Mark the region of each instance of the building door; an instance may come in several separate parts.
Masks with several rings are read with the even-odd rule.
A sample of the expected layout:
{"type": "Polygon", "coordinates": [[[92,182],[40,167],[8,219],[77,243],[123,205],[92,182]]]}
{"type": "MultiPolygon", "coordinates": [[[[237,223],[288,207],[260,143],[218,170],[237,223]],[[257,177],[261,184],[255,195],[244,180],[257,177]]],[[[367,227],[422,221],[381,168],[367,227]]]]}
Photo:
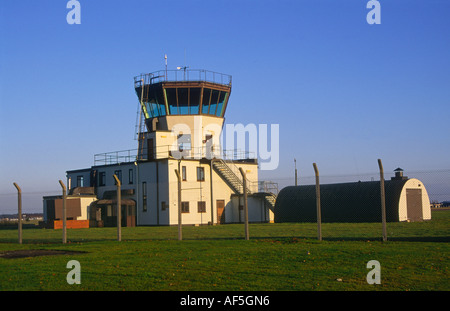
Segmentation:
{"type": "Polygon", "coordinates": [[[224,211],[225,205],[225,201],[223,200],[218,200],[216,201],[217,213],[217,223],[220,224],[224,224],[225,222],[225,215],[224,211]]]}
{"type": "Polygon", "coordinates": [[[135,227],[136,225],[135,208],[135,206],[130,205],[126,207],[127,214],[126,219],[126,226],[129,227],[135,227]]]}
{"type": "Polygon", "coordinates": [[[153,140],[152,138],[147,140],[147,151],[148,155],[147,158],[149,160],[153,160],[154,158],[154,147],[153,140]]]}
{"type": "Polygon", "coordinates": [[[423,220],[422,203],[422,189],[406,189],[406,193],[407,213],[407,218],[411,221],[419,221],[423,220]]]}
{"type": "Polygon", "coordinates": [[[126,205],[122,205],[121,208],[121,226],[123,227],[127,227],[127,207],[126,205]]]}

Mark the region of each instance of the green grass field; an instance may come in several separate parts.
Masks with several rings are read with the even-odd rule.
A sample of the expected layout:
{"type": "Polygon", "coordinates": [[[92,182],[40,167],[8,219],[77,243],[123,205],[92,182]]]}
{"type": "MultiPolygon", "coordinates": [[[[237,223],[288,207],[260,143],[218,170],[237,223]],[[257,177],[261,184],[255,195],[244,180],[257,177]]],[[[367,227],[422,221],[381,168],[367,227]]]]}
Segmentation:
{"type": "Polygon", "coordinates": [[[0,229],[0,290],[68,290],[117,290],[234,291],[307,291],[311,290],[348,291],[371,291],[375,290],[404,291],[446,291],[450,289],[449,266],[450,210],[433,211],[431,221],[416,223],[387,223],[389,242],[381,243],[381,224],[322,224],[323,241],[316,241],[316,224],[250,224],[250,241],[244,240],[244,224],[213,226],[183,227],[183,241],[177,241],[177,227],[148,227],[122,228],[122,242],[117,242],[116,228],[68,229],[68,244],[61,244],[63,231],[44,229],[23,229],[23,245],[17,244],[17,229],[0,229]],[[2,256],[7,250],[62,250],[83,252],[76,254],[30,257],[9,259],[2,256]],[[365,266],[369,260],[378,260],[381,266],[381,285],[369,285],[366,281],[366,275],[370,270],[365,266]],[[81,285],[69,285],[66,280],[69,270],[66,265],[69,260],[78,260],[81,266],[81,285]]]}

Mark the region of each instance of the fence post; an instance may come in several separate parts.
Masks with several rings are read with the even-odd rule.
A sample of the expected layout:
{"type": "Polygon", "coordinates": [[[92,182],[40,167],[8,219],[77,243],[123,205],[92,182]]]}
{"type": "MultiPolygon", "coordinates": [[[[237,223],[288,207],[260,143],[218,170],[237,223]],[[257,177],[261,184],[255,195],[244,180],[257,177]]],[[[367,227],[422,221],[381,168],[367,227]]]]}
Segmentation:
{"type": "Polygon", "coordinates": [[[385,193],[384,176],[384,172],[382,164],[381,159],[378,159],[378,163],[380,171],[380,185],[381,201],[382,221],[383,238],[383,242],[386,242],[387,240],[386,220],[386,216],[385,199],[385,193]]]}
{"type": "Polygon", "coordinates": [[[20,187],[15,182],[13,183],[16,188],[18,192],[18,240],[19,244],[22,244],[22,192],[20,187]]]}
{"type": "Polygon", "coordinates": [[[318,240],[320,241],[322,240],[321,221],[321,210],[320,195],[320,191],[319,172],[316,163],[313,163],[314,171],[315,169],[316,183],[316,206],[317,212],[318,240]]]}
{"type": "Polygon", "coordinates": [[[182,241],[182,223],[181,204],[181,177],[179,172],[178,169],[175,169],[175,172],[177,176],[178,182],[178,240],[182,241]]]}
{"type": "Polygon", "coordinates": [[[118,177],[114,174],[113,176],[116,182],[117,188],[117,237],[118,241],[121,241],[121,219],[122,221],[121,212],[121,183],[118,177]]]}
{"type": "Polygon", "coordinates": [[[248,217],[248,211],[247,192],[247,183],[246,174],[243,170],[241,166],[239,169],[243,179],[243,191],[244,207],[244,211],[245,231],[245,239],[248,240],[249,240],[249,236],[248,217]]]}
{"type": "Polygon", "coordinates": [[[63,229],[62,227],[63,235],[63,241],[62,239],[63,244],[66,244],[67,242],[66,217],[66,200],[67,194],[66,188],[64,184],[60,179],[59,182],[62,188],[63,196],[62,214],[63,222],[63,229]]]}

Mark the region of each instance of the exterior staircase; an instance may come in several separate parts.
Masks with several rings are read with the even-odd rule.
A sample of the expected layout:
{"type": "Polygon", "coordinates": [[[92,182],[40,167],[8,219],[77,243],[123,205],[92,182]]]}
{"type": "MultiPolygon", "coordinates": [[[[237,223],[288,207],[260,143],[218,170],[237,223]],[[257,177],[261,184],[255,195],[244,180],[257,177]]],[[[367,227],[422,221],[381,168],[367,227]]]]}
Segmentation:
{"type": "MultiPolygon", "coordinates": [[[[216,159],[218,160],[213,161],[213,167],[214,169],[230,187],[236,194],[242,194],[243,192],[243,182],[228,165],[225,161],[221,159],[216,159]]],[[[251,194],[251,190],[247,187],[247,194],[251,194]]]]}
{"type": "MultiPolygon", "coordinates": [[[[229,186],[236,194],[243,194],[243,183],[242,178],[238,177],[238,176],[223,159],[217,159],[213,161],[213,168],[218,174],[229,186]]],[[[267,205],[272,212],[274,211],[275,203],[277,195],[271,192],[259,192],[253,193],[247,184],[247,194],[254,194],[263,197],[267,205]]]]}
{"type": "Polygon", "coordinates": [[[265,200],[272,212],[274,212],[274,209],[277,195],[273,193],[268,193],[268,195],[265,195],[264,198],[265,200]]]}

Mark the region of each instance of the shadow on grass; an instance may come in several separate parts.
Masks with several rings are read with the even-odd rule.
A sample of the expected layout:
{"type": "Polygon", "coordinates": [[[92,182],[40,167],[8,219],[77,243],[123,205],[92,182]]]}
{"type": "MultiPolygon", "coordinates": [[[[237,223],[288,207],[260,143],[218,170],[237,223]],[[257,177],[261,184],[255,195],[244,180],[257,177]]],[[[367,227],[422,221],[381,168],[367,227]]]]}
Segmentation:
{"type": "MultiPolygon", "coordinates": [[[[387,240],[389,242],[450,242],[450,237],[446,236],[442,236],[440,237],[388,237],[387,240]]],[[[358,241],[362,242],[371,241],[382,241],[382,237],[326,237],[322,237],[323,242],[324,241],[358,241]]],[[[301,239],[314,240],[314,238],[308,237],[303,238],[299,237],[301,239]]],[[[286,239],[292,239],[291,237],[286,239]]]]}
{"type": "MultiPolygon", "coordinates": [[[[17,224],[13,225],[14,224],[8,224],[6,225],[0,225],[0,231],[7,230],[18,230],[18,228],[17,224]]],[[[39,229],[41,228],[37,225],[33,224],[22,224],[22,229],[39,229]]]]}
{"type": "MultiPolygon", "coordinates": [[[[450,237],[446,236],[440,236],[436,237],[388,237],[388,242],[450,242],[450,237]]],[[[322,241],[353,241],[353,242],[382,241],[382,237],[322,237],[322,241]]],[[[283,241],[287,243],[296,243],[307,240],[310,241],[314,240],[318,242],[317,238],[311,237],[251,237],[251,239],[276,240],[283,241]]]]}
{"type": "Polygon", "coordinates": [[[392,241],[411,242],[450,242],[450,237],[446,236],[440,236],[438,237],[392,237],[388,237],[388,241],[392,241]]]}
{"type": "Polygon", "coordinates": [[[34,249],[32,250],[13,250],[0,252],[0,258],[11,259],[15,259],[31,257],[45,256],[60,255],[69,255],[84,254],[88,252],[76,251],[54,250],[34,249]]]}
{"type": "MultiPolygon", "coordinates": [[[[287,237],[285,236],[256,236],[254,237],[250,236],[250,240],[256,240],[272,242],[273,241],[277,241],[283,243],[297,243],[315,241],[319,242],[316,237],[306,236],[287,237]]],[[[394,237],[388,238],[388,242],[450,242],[450,237],[446,236],[440,237],[394,237]]],[[[328,238],[323,236],[322,241],[352,241],[357,242],[378,241],[382,241],[382,237],[332,237],[328,238]]],[[[228,240],[245,240],[245,237],[231,237],[191,238],[187,237],[182,239],[188,241],[192,241],[199,240],[197,241],[228,240]]],[[[172,240],[177,240],[176,238],[166,239],[159,239],[144,239],[149,241],[172,240]]]]}
{"type": "MultiPolygon", "coordinates": [[[[304,232],[299,235],[292,234],[289,232],[272,232],[273,236],[259,230],[255,230],[253,237],[250,229],[250,240],[287,243],[315,242],[319,242],[315,234],[311,232],[304,232]]],[[[183,241],[222,241],[245,240],[244,235],[236,234],[237,231],[233,231],[217,233],[217,232],[210,237],[208,232],[197,233],[196,231],[187,230],[183,234],[183,241]]],[[[118,241],[114,229],[107,232],[95,231],[95,234],[84,233],[71,236],[70,231],[68,234],[68,244],[118,241]]],[[[41,235],[36,233],[23,236],[23,244],[62,244],[62,232],[58,230],[57,234],[52,230],[43,229],[42,233],[50,233],[41,235]]],[[[146,233],[140,236],[135,233],[131,237],[126,234],[122,234],[122,241],[177,241],[176,231],[170,232],[163,230],[159,232],[146,233]]],[[[450,242],[450,236],[442,235],[448,232],[436,232],[436,236],[408,236],[406,232],[401,236],[388,236],[388,242],[434,242],[443,243],[450,242]]],[[[354,241],[352,242],[382,241],[382,237],[368,232],[365,236],[358,236],[358,231],[343,233],[349,236],[331,236],[323,235],[322,241],[335,242],[354,241]]],[[[17,233],[17,227],[13,226],[0,226],[0,243],[9,243],[14,244],[18,243],[17,233]]],[[[27,229],[33,229],[38,227],[30,224],[27,229]]],[[[341,235],[335,231],[334,235],[341,235]]],[[[24,229],[24,234],[28,231],[24,229]]]]}
{"type": "MultiPolygon", "coordinates": [[[[295,237],[289,237],[283,236],[277,237],[271,236],[273,237],[250,237],[250,240],[285,243],[320,242],[315,238],[310,236],[306,237],[299,236],[295,237]]],[[[446,236],[440,237],[388,237],[388,242],[429,242],[445,243],[450,242],[450,237],[446,236]]],[[[323,237],[321,241],[332,242],[365,242],[370,241],[379,242],[383,241],[381,237],[323,237]]],[[[186,237],[181,241],[222,241],[245,240],[245,237],[213,237],[209,238],[205,237],[199,238],[192,238],[186,237]]],[[[99,238],[95,239],[69,239],[67,243],[70,244],[85,243],[104,242],[108,241],[113,242],[118,240],[115,238],[99,238]]],[[[44,239],[24,239],[22,244],[62,244],[62,240],[52,239],[45,240],[44,239]]],[[[126,239],[122,238],[122,242],[143,241],[177,241],[177,238],[146,238],[138,239],[134,238],[126,239]]],[[[18,243],[17,239],[13,239],[9,238],[3,239],[0,238],[0,243],[14,244],[18,243]]]]}

